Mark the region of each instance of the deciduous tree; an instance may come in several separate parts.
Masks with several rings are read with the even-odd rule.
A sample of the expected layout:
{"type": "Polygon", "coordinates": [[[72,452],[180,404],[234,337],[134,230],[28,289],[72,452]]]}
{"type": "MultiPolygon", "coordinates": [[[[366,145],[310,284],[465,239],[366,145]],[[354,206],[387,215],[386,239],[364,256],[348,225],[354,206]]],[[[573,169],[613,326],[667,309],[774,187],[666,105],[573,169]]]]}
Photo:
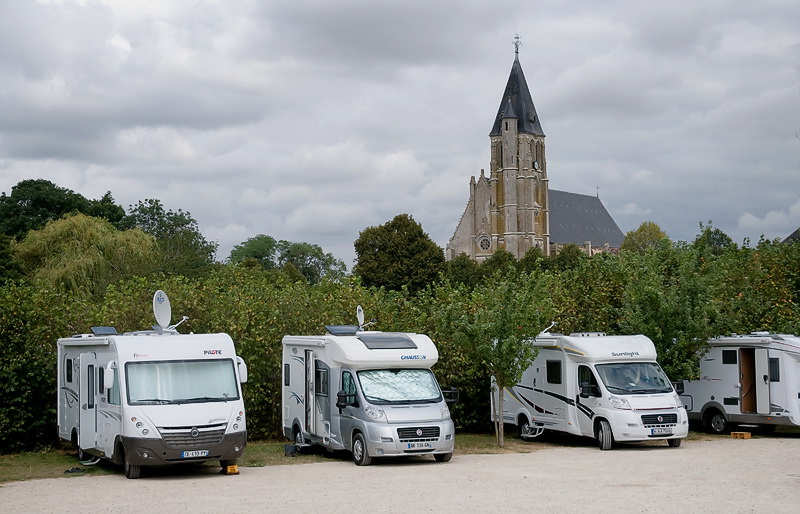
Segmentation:
{"type": "Polygon", "coordinates": [[[405,286],[412,292],[418,291],[433,283],[438,277],[444,266],[444,254],[442,249],[432,241],[429,235],[423,231],[422,226],[407,214],[400,214],[385,224],[363,230],[354,244],[357,257],[354,273],[360,277],[366,286],[384,287],[391,290],[399,290],[405,286]]]}

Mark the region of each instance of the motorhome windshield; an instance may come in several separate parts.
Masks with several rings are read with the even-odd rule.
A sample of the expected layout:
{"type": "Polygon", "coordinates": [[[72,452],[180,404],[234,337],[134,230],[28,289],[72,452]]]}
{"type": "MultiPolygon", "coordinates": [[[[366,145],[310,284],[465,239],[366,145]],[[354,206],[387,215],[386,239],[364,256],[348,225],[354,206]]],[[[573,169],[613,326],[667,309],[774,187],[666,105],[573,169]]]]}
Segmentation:
{"type": "Polygon", "coordinates": [[[673,391],[668,378],[656,363],[643,362],[641,363],[617,363],[596,365],[597,372],[610,393],[627,394],[665,393],[673,391]]]}
{"type": "Polygon", "coordinates": [[[126,376],[128,401],[129,405],[149,405],[195,403],[238,400],[239,396],[233,361],[228,359],[165,361],[151,362],[130,362],[126,364],[126,376]]]}
{"type": "Polygon", "coordinates": [[[358,375],[362,390],[367,400],[376,403],[427,403],[440,401],[441,395],[438,385],[432,372],[426,369],[383,369],[379,370],[358,371],[358,375]]]}

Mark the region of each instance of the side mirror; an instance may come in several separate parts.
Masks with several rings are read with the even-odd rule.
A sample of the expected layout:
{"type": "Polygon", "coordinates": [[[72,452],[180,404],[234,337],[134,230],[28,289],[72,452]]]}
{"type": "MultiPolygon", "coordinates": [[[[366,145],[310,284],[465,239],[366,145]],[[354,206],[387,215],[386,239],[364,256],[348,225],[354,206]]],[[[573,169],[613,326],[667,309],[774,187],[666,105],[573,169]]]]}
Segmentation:
{"type": "Polygon", "coordinates": [[[336,406],[339,410],[349,406],[355,405],[355,395],[349,394],[342,390],[337,393],[337,399],[336,406]]]}
{"type": "Polygon", "coordinates": [[[580,386],[580,391],[581,389],[580,396],[582,398],[588,398],[593,396],[596,397],[600,396],[598,386],[590,384],[589,382],[583,382],[580,386]]]}
{"type": "Polygon", "coordinates": [[[246,364],[240,356],[236,356],[236,362],[239,374],[239,379],[240,383],[246,383],[248,379],[248,370],[246,364]]]}
{"type": "Polygon", "coordinates": [[[456,388],[450,388],[448,389],[442,389],[442,394],[446,403],[453,404],[457,403],[459,400],[459,390],[456,388]]]}
{"type": "Polygon", "coordinates": [[[107,365],[105,369],[104,378],[104,389],[109,390],[107,389],[112,389],[115,384],[114,377],[115,379],[114,369],[116,369],[116,361],[110,361],[107,365]]]}
{"type": "Polygon", "coordinates": [[[675,382],[672,382],[672,385],[675,391],[678,395],[683,395],[685,390],[684,389],[684,385],[683,381],[679,381],[675,382]]]}

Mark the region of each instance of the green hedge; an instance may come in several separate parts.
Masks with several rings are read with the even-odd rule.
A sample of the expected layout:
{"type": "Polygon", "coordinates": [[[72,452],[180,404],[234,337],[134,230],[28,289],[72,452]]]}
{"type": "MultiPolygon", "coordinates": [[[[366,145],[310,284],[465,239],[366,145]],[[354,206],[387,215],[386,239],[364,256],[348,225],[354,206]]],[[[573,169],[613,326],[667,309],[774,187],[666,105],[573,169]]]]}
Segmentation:
{"type": "MultiPolygon", "coordinates": [[[[170,296],[174,320],[185,314],[190,319],[179,328],[182,333],[225,332],[231,335],[251,374],[243,388],[248,416],[248,432],[253,440],[281,437],[280,388],[281,338],[287,334],[322,334],[326,324],[354,324],[356,305],[362,305],[368,319],[377,318],[376,329],[387,331],[412,331],[429,334],[438,345],[440,359],[434,370],[443,387],[459,387],[461,401],[451,409],[458,431],[489,431],[489,381],[483,366],[454,341],[441,320],[445,306],[459,302],[463,289],[442,282],[416,295],[361,286],[357,280],[341,283],[327,281],[311,286],[290,280],[280,273],[226,264],[201,278],[172,277],[157,281],[134,278],[109,287],[102,298],[60,294],[31,286],[8,283],[0,288],[0,447],[2,453],[32,449],[56,442],[56,339],[78,333],[86,333],[94,325],[113,325],[119,332],[144,329],[153,325],[152,295],[159,288],[170,296]]],[[[667,245],[646,254],[631,253],[585,259],[571,268],[516,274],[505,279],[519,282],[547,277],[559,332],[604,331],[611,333],[643,333],[655,341],[662,366],[672,378],[687,378],[697,371],[697,352],[709,336],[732,332],[745,333],[755,330],[800,333],[800,246],[763,241],[755,248],[714,250],[690,245],[667,245]]]]}

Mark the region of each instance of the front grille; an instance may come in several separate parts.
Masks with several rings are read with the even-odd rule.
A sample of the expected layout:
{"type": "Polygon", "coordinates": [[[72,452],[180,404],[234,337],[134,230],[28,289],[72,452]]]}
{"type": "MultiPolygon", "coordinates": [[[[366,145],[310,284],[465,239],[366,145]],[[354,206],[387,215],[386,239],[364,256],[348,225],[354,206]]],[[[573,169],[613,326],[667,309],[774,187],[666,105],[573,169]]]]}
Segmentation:
{"type": "Polygon", "coordinates": [[[678,415],[675,413],[669,413],[665,414],[650,414],[641,416],[642,422],[646,427],[657,427],[673,425],[677,425],[678,415]]]}
{"type": "Polygon", "coordinates": [[[225,424],[191,427],[159,427],[159,431],[166,446],[173,448],[211,447],[217,445],[222,441],[225,434],[225,424]]]}
{"type": "Polygon", "coordinates": [[[398,437],[401,442],[414,442],[437,441],[440,435],[440,427],[415,427],[413,428],[399,428],[397,431],[398,437]],[[417,434],[419,430],[421,433],[417,434]]]}

